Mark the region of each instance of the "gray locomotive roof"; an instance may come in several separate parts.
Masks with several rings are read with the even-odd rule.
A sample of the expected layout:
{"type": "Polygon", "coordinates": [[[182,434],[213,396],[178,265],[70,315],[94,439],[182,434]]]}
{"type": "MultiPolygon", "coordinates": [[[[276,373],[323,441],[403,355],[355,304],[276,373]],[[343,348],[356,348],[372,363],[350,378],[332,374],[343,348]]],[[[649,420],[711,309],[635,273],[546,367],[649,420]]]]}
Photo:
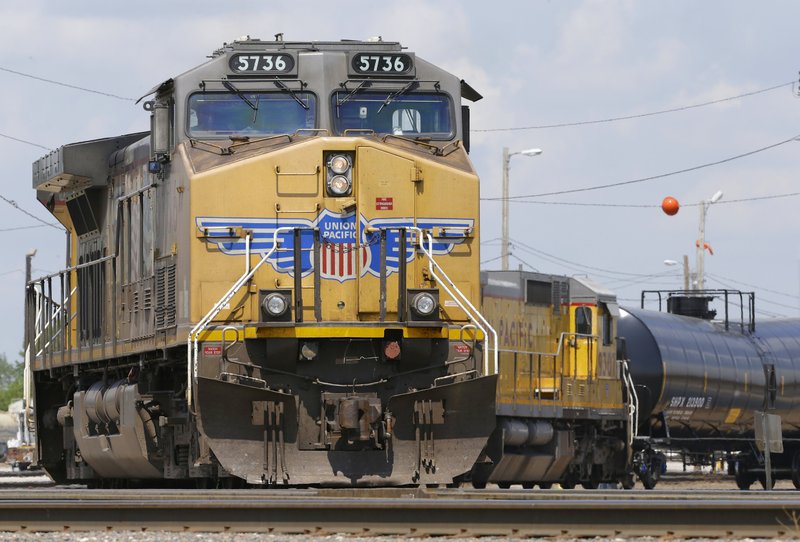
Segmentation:
{"type": "Polygon", "coordinates": [[[357,48],[361,50],[370,49],[377,51],[388,52],[400,51],[404,49],[399,42],[390,42],[370,40],[369,41],[351,40],[329,41],[285,41],[281,40],[271,41],[266,41],[247,36],[246,39],[235,40],[231,43],[224,43],[222,47],[212,52],[213,57],[219,56],[228,51],[272,50],[285,50],[324,51],[349,51],[357,48]]]}

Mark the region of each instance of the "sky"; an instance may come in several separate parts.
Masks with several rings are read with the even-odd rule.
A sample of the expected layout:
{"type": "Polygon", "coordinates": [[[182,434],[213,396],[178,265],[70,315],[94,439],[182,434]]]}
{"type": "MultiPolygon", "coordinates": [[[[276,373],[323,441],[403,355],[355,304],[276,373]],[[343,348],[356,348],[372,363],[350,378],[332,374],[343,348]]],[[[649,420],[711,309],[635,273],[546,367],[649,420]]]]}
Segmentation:
{"type": "Polygon", "coordinates": [[[30,0],[0,5],[0,297],[0,352],[16,359],[22,345],[25,253],[38,250],[32,261],[34,278],[65,267],[65,234],[41,222],[53,222],[47,211],[36,202],[31,179],[31,162],[62,144],[147,130],[150,115],[133,102],[158,83],[203,62],[216,47],[244,35],[268,40],[281,31],[287,41],[365,39],[376,35],[395,42],[466,80],[485,97],[471,106],[473,132],[471,157],[482,182],[481,260],[485,269],[500,269],[501,196],[502,150],[543,149],[539,156],[513,155],[510,164],[510,266],[549,273],[586,276],[616,292],[623,305],[638,305],[641,289],[682,288],[682,268],[662,263],[687,256],[694,271],[700,204],[721,189],[724,197],[707,208],[706,240],[714,251],[705,261],[707,287],[755,291],[757,318],[800,316],[799,192],[800,110],[796,21],[800,19],[800,3],[790,1],[678,0],[669,2],[612,0],[496,2],[443,0],[391,2],[269,2],[245,0],[224,4],[203,0],[118,2],[30,0]],[[659,206],[665,196],[674,196],[683,206],[675,216],[664,215],[659,206]],[[45,82],[21,73],[87,90],[45,82]],[[616,183],[620,186],[577,191],[616,183]]]}

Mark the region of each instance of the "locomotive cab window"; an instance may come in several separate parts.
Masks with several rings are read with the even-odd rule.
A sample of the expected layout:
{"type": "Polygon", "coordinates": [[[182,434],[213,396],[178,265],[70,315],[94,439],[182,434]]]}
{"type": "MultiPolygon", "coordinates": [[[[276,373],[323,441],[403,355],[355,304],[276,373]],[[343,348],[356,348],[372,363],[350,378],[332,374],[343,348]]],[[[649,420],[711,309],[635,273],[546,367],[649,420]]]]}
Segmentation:
{"type": "Polygon", "coordinates": [[[591,309],[586,306],[580,306],[575,309],[575,331],[577,334],[588,335],[592,335],[592,316],[591,309]]]}
{"type": "Polygon", "coordinates": [[[452,101],[449,96],[439,93],[411,93],[398,95],[397,91],[350,93],[342,91],[334,93],[332,97],[333,124],[335,132],[340,135],[346,130],[372,130],[377,133],[400,135],[414,137],[423,136],[441,140],[451,139],[455,132],[452,101]]]}
{"type": "Polygon", "coordinates": [[[308,92],[296,92],[292,94],[281,92],[242,92],[238,94],[230,92],[215,92],[213,93],[196,93],[189,97],[187,116],[187,132],[190,137],[205,138],[227,137],[231,135],[263,136],[277,134],[292,134],[300,129],[316,128],[316,97],[308,92]]]}

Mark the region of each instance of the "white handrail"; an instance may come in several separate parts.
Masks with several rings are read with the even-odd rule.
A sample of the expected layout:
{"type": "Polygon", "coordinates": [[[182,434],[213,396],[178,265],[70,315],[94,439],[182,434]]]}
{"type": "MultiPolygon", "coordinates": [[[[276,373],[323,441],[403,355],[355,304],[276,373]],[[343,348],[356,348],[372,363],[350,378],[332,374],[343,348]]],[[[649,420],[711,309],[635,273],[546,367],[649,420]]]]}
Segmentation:
{"type": "Polygon", "coordinates": [[[296,227],[278,227],[273,234],[273,245],[257,264],[243,274],[212,308],[195,326],[189,333],[187,340],[187,402],[190,409],[193,403],[193,383],[197,376],[198,344],[198,338],[200,334],[236,293],[272,255],[277,249],[279,244],[277,238],[279,233],[296,229],[296,227]]]}
{"type": "Polygon", "coordinates": [[[498,344],[497,333],[485,318],[459,289],[433,257],[433,239],[431,234],[423,232],[420,228],[414,227],[408,229],[418,232],[420,240],[420,247],[429,259],[429,270],[434,279],[436,279],[445,291],[467,315],[483,333],[487,343],[484,353],[484,376],[490,374],[489,350],[493,350],[493,364],[494,370],[492,374],[498,374],[498,344]],[[425,249],[424,238],[428,240],[429,248],[425,249]],[[441,277],[435,272],[439,270],[441,277]],[[491,334],[491,345],[489,339],[491,334]]]}

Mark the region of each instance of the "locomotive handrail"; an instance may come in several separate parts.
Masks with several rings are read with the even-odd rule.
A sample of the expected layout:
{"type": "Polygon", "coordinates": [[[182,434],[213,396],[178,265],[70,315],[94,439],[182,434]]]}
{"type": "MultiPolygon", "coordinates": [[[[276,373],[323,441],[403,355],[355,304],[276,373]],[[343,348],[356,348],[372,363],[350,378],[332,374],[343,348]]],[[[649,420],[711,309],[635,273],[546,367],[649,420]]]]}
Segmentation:
{"type": "Polygon", "coordinates": [[[561,355],[563,346],[567,337],[574,338],[583,338],[596,340],[600,337],[596,335],[579,333],[566,331],[559,334],[558,345],[557,350],[549,352],[519,350],[503,349],[498,349],[498,352],[514,353],[547,356],[556,356],[561,355]]]}
{"type": "Polygon", "coordinates": [[[118,254],[113,254],[101,258],[66,268],[54,273],[30,280],[27,284],[30,285],[42,282],[45,280],[54,278],[62,275],[62,274],[88,267],[116,258],[118,254]]]}
{"type": "MultiPolygon", "coordinates": [[[[498,343],[497,332],[459,289],[433,257],[433,236],[417,227],[412,227],[408,229],[418,232],[421,248],[428,258],[430,273],[441,285],[445,291],[469,317],[488,339],[487,328],[491,334],[491,341],[493,353],[493,360],[494,374],[498,373],[499,362],[498,357],[498,343]],[[425,248],[424,238],[428,239],[429,249],[425,248]],[[435,269],[438,269],[445,281],[438,276],[435,269]],[[454,293],[460,295],[460,300],[454,293]]],[[[489,374],[489,343],[487,339],[487,347],[484,351],[484,376],[489,374]]]]}
{"type": "Polygon", "coordinates": [[[279,227],[274,230],[272,247],[257,264],[243,274],[212,308],[195,326],[189,333],[187,340],[187,404],[191,409],[193,402],[193,383],[197,376],[198,338],[200,334],[239,290],[272,255],[277,249],[279,245],[278,237],[279,233],[296,229],[296,227],[279,227]]]}

